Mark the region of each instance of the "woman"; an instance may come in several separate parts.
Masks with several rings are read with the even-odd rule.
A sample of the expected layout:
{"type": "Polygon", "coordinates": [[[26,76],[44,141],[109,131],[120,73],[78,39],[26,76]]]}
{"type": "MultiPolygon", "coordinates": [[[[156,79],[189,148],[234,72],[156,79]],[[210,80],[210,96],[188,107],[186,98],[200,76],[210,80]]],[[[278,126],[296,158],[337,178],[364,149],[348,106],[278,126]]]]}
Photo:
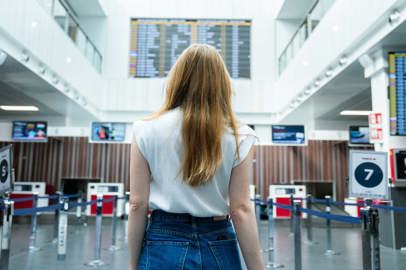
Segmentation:
{"type": "Polygon", "coordinates": [[[252,146],[255,141],[255,133],[246,126],[238,127],[231,105],[232,92],[230,79],[222,58],[213,47],[206,45],[193,45],[184,51],[175,64],[169,76],[165,101],[163,107],[148,120],[135,123],[131,155],[129,238],[130,269],[166,269],[242,269],[237,246],[238,241],[246,264],[249,270],[264,269],[260,251],[256,220],[249,196],[249,185],[250,169],[253,156],[252,146]],[[145,232],[148,209],[152,209],[150,224],[145,232]],[[228,214],[230,214],[235,230],[231,224],[228,214]]]}

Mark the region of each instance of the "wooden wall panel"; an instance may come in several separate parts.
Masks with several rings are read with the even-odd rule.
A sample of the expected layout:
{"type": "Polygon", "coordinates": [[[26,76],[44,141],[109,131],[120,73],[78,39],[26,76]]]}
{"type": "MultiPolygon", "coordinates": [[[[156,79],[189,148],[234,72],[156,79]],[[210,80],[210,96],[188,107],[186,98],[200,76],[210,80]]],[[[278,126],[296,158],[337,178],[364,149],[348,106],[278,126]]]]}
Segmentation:
{"type": "MultiPolygon", "coordinates": [[[[65,177],[72,178],[100,178],[107,182],[123,182],[128,189],[130,148],[130,144],[94,144],[88,143],[88,137],[63,137],[59,138],[49,138],[48,143],[13,143],[15,153],[14,158],[17,180],[36,181],[45,181],[60,189],[60,179],[65,177]]],[[[296,180],[308,182],[329,182],[336,183],[337,198],[342,200],[346,193],[345,180],[348,174],[348,147],[346,142],[338,141],[309,141],[307,146],[303,147],[275,146],[256,146],[255,161],[253,165],[253,182],[258,188],[258,193],[267,196],[270,184],[288,184],[296,180]]],[[[0,142],[0,146],[8,144],[0,142]]]]}

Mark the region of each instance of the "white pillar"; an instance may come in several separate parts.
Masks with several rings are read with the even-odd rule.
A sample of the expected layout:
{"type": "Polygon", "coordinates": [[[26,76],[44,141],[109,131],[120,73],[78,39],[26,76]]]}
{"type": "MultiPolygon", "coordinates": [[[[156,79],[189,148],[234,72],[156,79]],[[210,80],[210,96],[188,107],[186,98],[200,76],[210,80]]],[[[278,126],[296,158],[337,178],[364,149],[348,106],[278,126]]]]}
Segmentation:
{"type": "Polygon", "coordinates": [[[382,126],[383,132],[383,142],[374,144],[375,151],[379,151],[387,152],[392,148],[406,148],[406,137],[394,136],[390,136],[389,115],[388,83],[388,69],[387,71],[388,63],[388,53],[382,49],[380,49],[372,53],[361,56],[359,60],[364,69],[365,78],[370,78],[372,103],[372,110],[378,112],[382,113],[382,118],[383,122],[382,126]]]}

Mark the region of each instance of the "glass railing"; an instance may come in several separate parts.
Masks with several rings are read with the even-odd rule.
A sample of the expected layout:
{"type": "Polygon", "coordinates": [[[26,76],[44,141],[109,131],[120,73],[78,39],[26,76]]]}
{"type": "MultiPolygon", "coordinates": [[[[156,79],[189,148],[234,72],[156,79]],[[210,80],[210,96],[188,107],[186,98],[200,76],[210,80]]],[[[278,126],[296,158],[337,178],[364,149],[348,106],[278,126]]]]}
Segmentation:
{"type": "Polygon", "coordinates": [[[44,9],[53,17],[56,22],[61,28],[70,38],[93,66],[94,66],[97,71],[101,72],[102,64],[102,56],[101,54],[81,27],[69,9],[65,5],[63,1],[59,0],[37,0],[44,9]]]}
{"type": "Polygon", "coordinates": [[[289,63],[294,57],[311,34],[317,26],[320,21],[324,15],[329,9],[335,0],[317,0],[313,6],[307,14],[305,19],[296,31],[279,57],[278,62],[279,69],[279,75],[285,70],[289,63]]]}

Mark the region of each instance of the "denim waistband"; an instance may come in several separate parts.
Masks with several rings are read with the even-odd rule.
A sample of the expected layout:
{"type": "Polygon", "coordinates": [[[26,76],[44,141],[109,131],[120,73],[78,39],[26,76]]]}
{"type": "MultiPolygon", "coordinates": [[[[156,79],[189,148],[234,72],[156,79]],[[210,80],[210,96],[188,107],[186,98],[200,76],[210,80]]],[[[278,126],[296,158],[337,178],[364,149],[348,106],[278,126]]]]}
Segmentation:
{"type": "Polygon", "coordinates": [[[168,222],[189,223],[207,223],[220,222],[229,221],[230,219],[228,215],[227,216],[205,217],[195,217],[189,214],[183,213],[172,213],[166,212],[162,210],[154,210],[151,215],[151,221],[156,222],[162,222],[166,223],[168,222]]]}

